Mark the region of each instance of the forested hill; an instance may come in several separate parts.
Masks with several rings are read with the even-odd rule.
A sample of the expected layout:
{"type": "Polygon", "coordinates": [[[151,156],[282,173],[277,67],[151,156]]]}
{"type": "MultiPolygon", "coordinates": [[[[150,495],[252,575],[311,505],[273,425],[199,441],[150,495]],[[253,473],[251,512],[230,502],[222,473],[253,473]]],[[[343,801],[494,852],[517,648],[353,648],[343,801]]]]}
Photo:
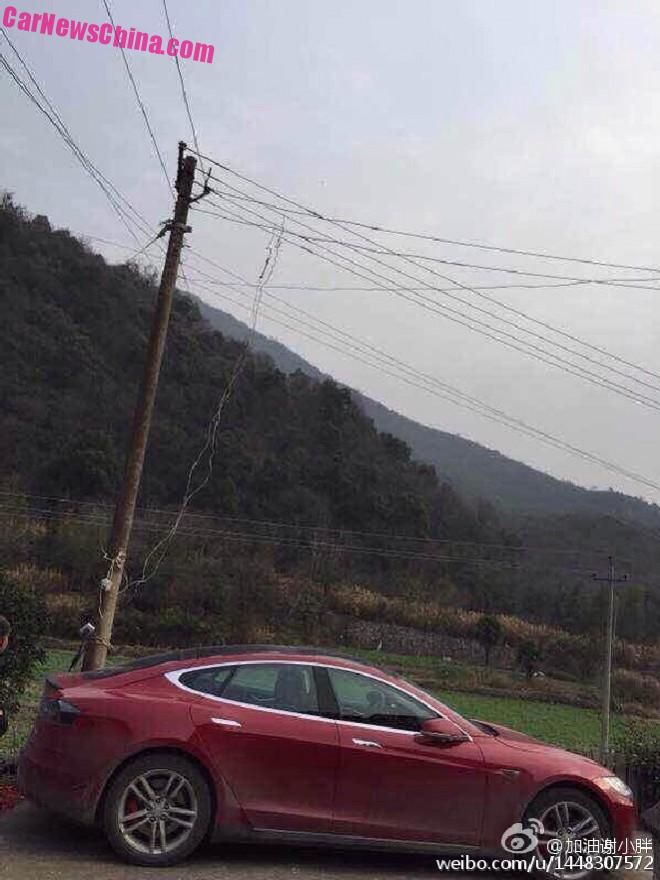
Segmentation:
{"type": "MultiPolygon", "coordinates": [[[[618,492],[592,490],[558,479],[474,442],[450,433],[425,426],[389,409],[381,403],[357,392],[351,392],[363,411],[372,419],[379,430],[388,432],[405,441],[416,458],[434,465],[439,476],[450,483],[461,493],[472,498],[485,498],[506,512],[522,514],[557,514],[572,513],[613,516],[628,520],[633,520],[650,527],[660,527],[660,507],[618,492]]],[[[277,366],[285,372],[301,371],[314,378],[324,377],[317,368],[282,344],[260,333],[252,334],[247,325],[221,310],[200,301],[200,309],[211,325],[232,338],[246,339],[250,336],[253,349],[269,355],[277,366]]]]}
{"type": "MultiPolygon", "coordinates": [[[[155,289],[152,281],[128,266],[111,266],[66,231],[53,231],[45,217],[28,218],[6,198],[0,212],[1,391],[0,432],[0,484],[38,495],[111,501],[118,486],[137,385],[143,363],[155,289]]],[[[196,507],[225,516],[321,525],[336,528],[484,541],[501,539],[504,534],[489,508],[465,503],[451,487],[441,484],[431,466],[413,461],[406,443],[379,432],[352,400],[349,392],[329,380],[317,382],[300,373],[286,376],[268,358],[248,356],[235,392],[223,412],[210,482],[195,500],[196,507]]],[[[141,505],[177,505],[183,493],[188,469],[206,438],[207,426],[243,346],[209,327],[194,302],[176,295],[143,484],[141,505]]]]}
{"type": "MultiPolygon", "coordinates": [[[[240,629],[249,618],[268,628],[282,580],[349,585],[353,613],[359,614],[365,595],[358,586],[423,603],[430,599],[467,608],[513,614],[587,632],[599,632],[601,604],[589,573],[603,564],[605,551],[617,554],[635,577],[619,606],[618,627],[630,639],[655,638],[660,626],[660,548],[656,531],[621,526],[614,518],[581,514],[509,518],[488,502],[466,498],[439,475],[452,474],[452,458],[434,445],[436,467],[416,459],[403,439],[379,431],[348,390],[325,378],[310,378],[288,361],[285,373],[263,354],[249,354],[235,391],[222,414],[209,483],[194,499],[193,513],[213,514],[209,532],[196,519],[182,530],[153,581],[133,600],[140,628],[159,622],[152,639],[180,639],[184,617],[196,639],[205,637],[199,624],[207,612],[238,621],[227,637],[255,640],[254,630],[240,629]],[[176,618],[170,637],[161,628],[176,618]]],[[[82,596],[92,596],[104,564],[98,549],[105,539],[105,521],[119,485],[138,381],[141,375],[156,290],[153,280],[131,267],[111,265],[65,231],[51,229],[46,217],[28,217],[5,197],[0,214],[0,493],[22,493],[43,522],[37,530],[14,528],[4,494],[1,566],[39,566],[64,575],[82,596]]],[[[184,491],[189,468],[206,440],[209,423],[244,345],[210,327],[193,301],[177,294],[174,304],[141,494],[142,510],[130,557],[135,573],[163,522],[153,508],[177,509],[184,491]]],[[[276,636],[282,639],[292,618],[287,610],[276,636]]],[[[296,597],[294,617],[313,613],[296,597]]],[[[241,335],[239,321],[227,326],[228,335],[241,335]]],[[[123,631],[128,640],[143,637],[129,628],[123,631]]],[[[329,606],[314,610],[319,625],[329,606]]],[[[458,450],[469,447],[452,437],[458,450]]]]}

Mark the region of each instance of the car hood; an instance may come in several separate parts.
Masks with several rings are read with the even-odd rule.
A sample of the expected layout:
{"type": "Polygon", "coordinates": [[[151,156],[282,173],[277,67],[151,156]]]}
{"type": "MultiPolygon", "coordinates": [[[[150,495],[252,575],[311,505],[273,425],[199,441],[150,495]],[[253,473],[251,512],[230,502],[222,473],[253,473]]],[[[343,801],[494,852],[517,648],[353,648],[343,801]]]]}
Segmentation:
{"type": "Polygon", "coordinates": [[[569,758],[571,767],[580,765],[587,775],[599,775],[601,769],[605,774],[610,773],[595,761],[585,756],[543,742],[528,735],[502,725],[480,721],[479,723],[491,728],[497,737],[499,742],[519,751],[538,754],[542,753],[549,758],[555,758],[560,762],[566,762],[569,758]],[[592,774],[594,770],[600,771],[598,774],[592,774]]]}
{"type": "Polygon", "coordinates": [[[500,724],[478,720],[477,723],[491,729],[496,736],[508,743],[524,748],[531,747],[550,748],[554,748],[527,734],[515,730],[500,724]]]}

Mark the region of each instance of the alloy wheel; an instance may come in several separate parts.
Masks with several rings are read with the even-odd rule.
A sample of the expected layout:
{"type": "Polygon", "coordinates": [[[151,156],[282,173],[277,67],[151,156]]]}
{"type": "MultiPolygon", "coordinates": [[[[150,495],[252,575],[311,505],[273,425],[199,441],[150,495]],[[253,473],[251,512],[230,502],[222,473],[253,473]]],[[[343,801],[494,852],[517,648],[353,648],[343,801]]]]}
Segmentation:
{"type": "MultiPolygon", "coordinates": [[[[591,839],[602,840],[602,832],[597,818],[585,804],[567,800],[559,800],[546,808],[538,817],[543,825],[543,833],[539,835],[539,854],[546,860],[554,854],[548,849],[548,841],[557,840],[562,842],[561,857],[573,856],[576,861],[588,855],[585,848],[580,851],[575,843],[591,839]]],[[[562,880],[579,880],[593,872],[589,869],[572,870],[560,870],[552,874],[562,880]]]]}
{"type": "Polygon", "coordinates": [[[136,776],[126,785],[119,800],[117,820],[120,833],[128,846],[138,852],[153,855],[165,855],[179,849],[190,836],[197,822],[199,809],[194,789],[190,781],[178,772],[166,769],[150,769],[136,776]]]}

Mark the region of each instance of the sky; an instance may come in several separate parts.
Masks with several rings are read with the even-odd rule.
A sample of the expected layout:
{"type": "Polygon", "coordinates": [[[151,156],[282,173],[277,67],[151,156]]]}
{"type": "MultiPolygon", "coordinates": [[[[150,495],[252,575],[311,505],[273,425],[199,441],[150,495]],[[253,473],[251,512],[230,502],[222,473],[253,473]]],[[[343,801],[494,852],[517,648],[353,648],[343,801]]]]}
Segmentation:
{"type": "MultiPolygon", "coordinates": [[[[175,36],[215,45],[214,63],[180,62],[201,153],[323,214],[448,239],[652,268],[660,265],[660,118],[655,110],[659,81],[660,14],[654,2],[411,0],[167,0],[175,36]]],[[[297,216],[290,216],[270,282],[279,309],[298,308],[404,363],[410,369],[457,389],[573,446],[659,483],[660,355],[657,343],[660,273],[526,257],[361,230],[381,248],[489,268],[473,268],[383,256],[385,268],[360,252],[342,250],[369,272],[366,280],[294,247],[297,216]],[[648,289],[595,284],[556,287],[560,281],[494,270],[503,268],[583,279],[619,279],[648,289]],[[527,354],[502,344],[506,332],[526,341],[527,354]],[[399,288],[397,292],[324,289],[379,285],[399,288]],[[600,385],[602,377],[629,390],[628,397],[600,385]],[[556,366],[556,357],[567,359],[574,374],[556,366]]],[[[118,48],[16,30],[7,33],[83,151],[147,220],[152,235],[172,212],[172,200],[118,48]]],[[[660,503],[660,492],[464,408],[428,389],[430,380],[412,382],[320,343],[318,334],[281,318],[265,295],[257,328],[287,345],[321,369],[412,418],[481,443],[556,476],[590,487],[615,488],[660,503]]],[[[93,247],[113,261],[121,261],[152,237],[140,232],[137,246],[95,182],[85,172],[47,120],[0,67],[2,109],[0,185],[33,213],[47,214],[54,225],[88,237],[93,247]]],[[[249,320],[251,288],[232,290],[198,274],[200,269],[227,283],[231,277],[200,259],[206,256],[253,284],[262,270],[272,232],[193,210],[185,260],[190,288],[211,304],[249,320]]],[[[133,51],[125,54],[166,165],[173,178],[178,140],[194,144],[174,61],[170,57],[133,51]]],[[[162,0],[111,0],[115,23],[166,36],[162,0]]],[[[102,24],[107,19],[102,0],[14,0],[18,9],[102,24]]],[[[318,233],[357,243],[351,231],[326,224],[318,233]]],[[[160,268],[161,252],[153,247],[137,259],[160,268]]],[[[0,51],[19,69],[19,63],[1,34],[0,51]]],[[[246,185],[214,166],[214,173],[240,188],[246,185]]],[[[217,199],[204,210],[221,212],[217,199]]]]}

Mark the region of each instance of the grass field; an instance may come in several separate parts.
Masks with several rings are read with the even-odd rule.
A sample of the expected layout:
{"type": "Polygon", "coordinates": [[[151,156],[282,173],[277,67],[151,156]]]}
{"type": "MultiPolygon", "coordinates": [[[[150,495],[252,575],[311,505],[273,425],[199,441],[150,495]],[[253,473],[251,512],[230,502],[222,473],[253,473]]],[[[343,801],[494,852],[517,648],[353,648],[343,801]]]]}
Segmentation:
{"type": "MultiPolygon", "coordinates": [[[[574,695],[593,700],[598,696],[592,688],[583,684],[546,679],[527,682],[522,674],[514,671],[471,666],[453,661],[444,661],[440,658],[387,654],[371,651],[358,651],[359,656],[370,662],[390,668],[428,691],[467,718],[474,718],[501,724],[531,735],[543,741],[575,751],[591,753],[598,747],[600,736],[600,714],[597,709],[577,707],[560,702],[542,702],[537,700],[470,692],[471,688],[501,688],[510,690],[523,689],[532,696],[547,697],[549,690],[567,698],[574,695]]],[[[612,732],[614,736],[623,724],[622,716],[614,715],[612,719],[612,732]]]]}
{"type": "MultiPolygon", "coordinates": [[[[502,724],[548,742],[574,751],[591,752],[598,746],[600,734],[600,715],[598,711],[559,704],[537,702],[512,698],[506,698],[452,691],[438,691],[435,695],[464,716],[502,724]]],[[[615,715],[612,725],[615,730],[621,724],[621,719],[615,715]]]]}
{"type": "MultiPolygon", "coordinates": [[[[464,690],[472,680],[475,686],[484,687],[495,675],[498,682],[502,675],[501,671],[492,672],[445,662],[437,658],[425,658],[383,654],[374,652],[353,652],[360,654],[365,660],[391,667],[433,694],[463,715],[505,725],[529,734],[542,740],[571,750],[591,752],[599,744],[599,712],[594,709],[585,709],[559,703],[541,702],[513,697],[491,696],[464,690]],[[482,676],[475,680],[480,670],[482,676]]],[[[0,742],[0,760],[15,755],[29,733],[41,694],[44,677],[50,673],[67,670],[73,654],[70,650],[50,650],[45,663],[36,670],[33,681],[24,696],[22,710],[11,720],[9,732],[0,742]]],[[[621,717],[615,715],[613,719],[614,732],[623,724],[621,717]]],[[[111,662],[119,662],[124,658],[114,657],[111,662]]]]}

